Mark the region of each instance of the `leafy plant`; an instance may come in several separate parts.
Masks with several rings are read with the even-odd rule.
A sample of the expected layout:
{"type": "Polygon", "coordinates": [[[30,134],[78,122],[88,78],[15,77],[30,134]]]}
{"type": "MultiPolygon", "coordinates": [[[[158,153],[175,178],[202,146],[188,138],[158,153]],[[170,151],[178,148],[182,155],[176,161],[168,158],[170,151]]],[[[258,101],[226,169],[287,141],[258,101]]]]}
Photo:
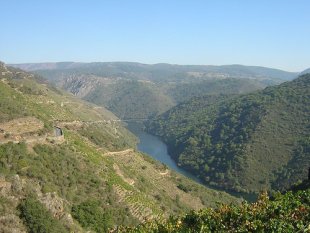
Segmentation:
{"type": "Polygon", "coordinates": [[[23,221],[27,228],[30,233],[63,233],[68,232],[62,224],[57,220],[52,217],[52,216],[44,206],[37,200],[32,197],[27,198],[21,202],[18,208],[20,211],[20,217],[23,221]]]}
{"type": "Polygon", "coordinates": [[[107,228],[111,227],[111,218],[110,213],[106,210],[104,211],[100,206],[100,202],[99,202],[95,200],[88,200],[78,205],[74,205],[72,208],[72,215],[84,228],[93,230],[97,232],[107,232],[107,228]]]}
{"type": "Polygon", "coordinates": [[[198,211],[193,211],[185,215],[179,217],[173,216],[166,220],[152,220],[133,228],[127,227],[120,228],[117,232],[145,232],[160,233],[164,232],[169,233],[189,232],[193,233],[198,232],[289,232],[308,232],[310,229],[310,189],[302,191],[298,191],[297,193],[289,192],[283,195],[277,193],[273,200],[270,200],[266,192],[261,193],[259,199],[254,203],[250,204],[245,202],[241,205],[222,205],[216,209],[209,208],[198,211]]]}

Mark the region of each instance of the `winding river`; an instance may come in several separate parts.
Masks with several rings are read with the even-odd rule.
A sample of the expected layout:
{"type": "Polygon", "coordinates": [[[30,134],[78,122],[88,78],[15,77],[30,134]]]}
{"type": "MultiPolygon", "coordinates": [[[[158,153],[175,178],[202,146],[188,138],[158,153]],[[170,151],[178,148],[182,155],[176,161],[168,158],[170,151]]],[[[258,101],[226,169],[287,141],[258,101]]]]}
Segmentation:
{"type": "Polygon", "coordinates": [[[166,165],[171,169],[201,184],[203,183],[196,177],[187,171],[178,166],[176,162],[172,159],[168,153],[167,149],[167,145],[159,138],[150,134],[149,134],[142,130],[142,125],[139,123],[134,123],[132,122],[128,124],[127,128],[139,138],[139,142],[137,146],[137,149],[149,155],[153,158],[161,162],[166,165]]]}

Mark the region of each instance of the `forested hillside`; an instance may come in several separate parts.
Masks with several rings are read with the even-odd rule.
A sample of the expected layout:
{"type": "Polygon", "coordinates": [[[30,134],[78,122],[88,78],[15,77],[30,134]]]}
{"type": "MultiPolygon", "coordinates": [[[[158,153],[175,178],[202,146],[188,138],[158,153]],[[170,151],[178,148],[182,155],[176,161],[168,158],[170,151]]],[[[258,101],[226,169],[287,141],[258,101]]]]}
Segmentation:
{"type": "Polygon", "coordinates": [[[147,127],[148,131],[161,137],[168,145],[170,153],[179,165],[190,170],[208,184],[228,189],[245,192],[256,192],[263,189],[284,189],[307,176],[307,170],[310,165],[310,153],[309,149],[310,139],[310,74],[299,77],[293,81],[284,83],[278,86],[268,87],[262,91],[239,96],[206,96],[192,99],[175,107],[162,115],[148,122],[147,127]]]}
{"type": "Polygon", "coordinates": [[[173,84],[169,85],[165,93],[174,100],[175,103],[178,104],[189,100],[194,97],[198,97],[208,95],[234,94],[243,94],[251,92],[261,89],[267,86],[265,84],[256,80],[236,78],[226,78],[224,79],[215,79],[184,83],[180,83],[172,85],[173,84]]]}
{"type": "Polygon", "coordinates": [[[165,64],[159,64],[151,65],[136,63],[125,62],[95,63],[85,63],[64,62],[60,63],[24,64],[15,66],[38,73],[53,83],[66,90],[84,99],[105,107],[121,118],[149,118],[162,113],[177,104],[186,101],[195,96],[199,96],[208,94],[235,93],[247,93],[256,90],[294,78],[298,74],[269,68],[236,65],[220,66],[185,66],[165,64]]]}
{"type": "Polygon", "coordinates": [[[82,98],[91,102],[101,106],[105,106],[111,111],[116,114],[119,118],[124,119],[144,119],[164,112],[171,108],[174,104],[173,100],[163,93],[163,91],[157,85],[150,83],[135,81],[120,81],[113,84],[107,85],[102,85],[95,88],[85,96],[82,98]]]}
{"type": "Polygon", "coordinates": [[[110,112],[103,108],[83,101],[52,87],[45,83],[38,77],[20,70],[8,67],[0,62],[0,232],[7,232],[106,232],[108,228],[118,225],[132,225],[160,216],[165,218],[171,214],[178,214],[193,209],[197,210],[206,206],[214,206],[217,201],[229,203],[239,200],[223,192],[213,191],[195,183],[180,175],[176,174],[163,165],[145,155],[135,151],[136,138],[121,125],[117,118],[110,112]]]}

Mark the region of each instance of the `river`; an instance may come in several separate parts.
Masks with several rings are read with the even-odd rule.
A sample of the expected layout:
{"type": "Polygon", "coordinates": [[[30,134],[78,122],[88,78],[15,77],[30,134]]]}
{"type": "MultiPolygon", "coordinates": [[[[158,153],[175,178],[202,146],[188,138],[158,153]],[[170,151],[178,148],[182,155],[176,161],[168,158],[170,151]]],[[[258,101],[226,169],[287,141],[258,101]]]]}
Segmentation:
{"type": "Polygon", "coordinates": [[[168,153],[167,146],[164,142],[162,142],[160,138],[157,137],[147,133],[146,132],[142,130],[142,125],[139,123],[134,123],[132,122],[128,124],[127,128],[139,138],[139,142],[137,146],[138,150],[145,153],[149,155],[153,158],[161,162],[166,165],[171,169],[201,184],[203,183],[196,177],[187,171],[178,166],[174,160],[172,159],[168,153]]]}
{"type": "MultiPolygon", "coordinates": [[[[209,188],[215,189],[205,184],[203,184],[201,180],[190,173],[184,169],[178,166],[176,162],[172,159],[168,153],[167,146],[160,138],[147,133],[142,129],[143,125],[140,123],[129,122],[127,127],[135,136],[139,138],[139,142],[137,146],[137,149],[149,155],[153,158],[161,162],[166,165],[171,169],[209,188]]],[[[228,193],[237,197],[241,197],[248,201],[252,202],[257,199],[257,194],[240,193],[229,191],[225,191],[228,193]]],[[[222,191],[226,190],[220,189],[216,190],[222,191]]]]}

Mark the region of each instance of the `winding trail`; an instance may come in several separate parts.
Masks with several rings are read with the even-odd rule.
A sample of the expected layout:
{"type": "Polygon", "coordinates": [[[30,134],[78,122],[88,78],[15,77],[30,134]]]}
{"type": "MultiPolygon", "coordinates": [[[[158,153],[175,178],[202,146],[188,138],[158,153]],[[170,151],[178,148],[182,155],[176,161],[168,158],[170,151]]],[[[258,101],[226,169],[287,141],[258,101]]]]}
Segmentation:
{"type": "Polygon", "coordinates": [[[104,154],[104,156],[108,156],[121,155],[126,155],[130,153],[134,152],[134,149],[130,148],[132,149],[128,149],[120,151],[108,152],[104,154]]]}
{"type": "Polygon", "coordinates": [[[167,175],[169,172],[169,170],[167,168],[165,172],[161,172],[158,174],[165,176],[163,175],[167,175]]]}

